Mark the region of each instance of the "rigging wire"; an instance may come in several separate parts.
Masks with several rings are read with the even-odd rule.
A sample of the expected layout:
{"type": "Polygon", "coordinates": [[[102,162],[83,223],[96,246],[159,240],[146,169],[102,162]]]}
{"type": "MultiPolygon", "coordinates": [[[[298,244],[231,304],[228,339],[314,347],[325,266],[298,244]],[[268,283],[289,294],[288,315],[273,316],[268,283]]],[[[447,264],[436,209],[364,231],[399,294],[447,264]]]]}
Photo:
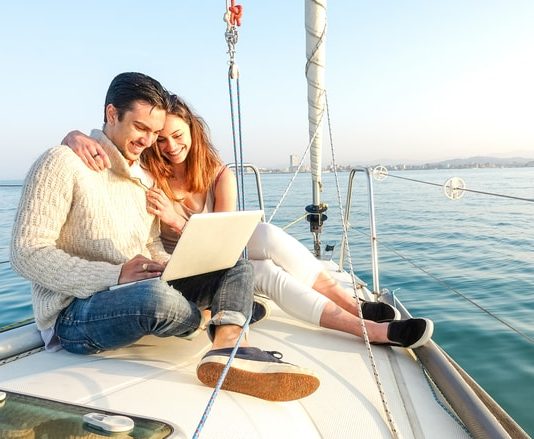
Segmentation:
{"type": "MultiPolygon", "coordinates": [[[[534,202],[534,199],[519,197],[508,195],[476,190],[465,188],[458,188],[463,191],[492,196],[500,197],[510,199],[525,201],[530,202],[534,202]]],[[[401,179],[429,185],[440,187],[444,186],[441,184],[405,177],[403,177],[396,175],[388,173],[388,176],[395,178],[401,179]]]]}
{"type": "Polygon", "coordinates": [[[227,24],[227,28],[225,34],[225,38],[227,43],[229,59],[228,80],[232,133],[234,153],[234,159],[236,167],[237,192],[238,210],[245,210],[244,179],[243,149],[242,138],[241,109],[239,73],[239,69],[235,61],[236,45],[238,41],[238,37],[237,26],[241,26],[241,18],[243,9],[241,5],[235,5],[235,0],[231,0],[231,5],[227,0],[226,4],[227,8],[224,18],[227,24]],[[237,102],[234,104],[234,93],[233,80],[235,80],[235,91],[237,102]],[[237,120],[237,130],[236,127],[236,118],[237,120]],[[237,110],[237,119],[235,113],[237,110]]]}
{"type": "MultiPolygon", "coordinates": [[[[510,329],[530,343],[534,343],[534,338],[524,333],[490,311],[486,309],[481,305],[444,281],[417,264],[407,257],[390,246],[377,239],[377,242],[384,247],[391,251],[402,259],[410,264],[415,268],[419,270],[442,285],[447,289],[461,297],[491,317],[510,329]]],[[[369,235],[353,226],[350,226],[350,228],[365,236],[369,236],[369,235]]]]}
{"type": "MultiPolygon", "coordinates": [[[[315,139],[320,128],[320,123],[318,123],[316,129],[305,150],[295,172],[294,173],[285,190],[267,222],[270,223],[283,203],[295,179],[299,173],[307,154],[311,147],[315,139]]],[[[322,123],[322,118],[324,114],[324,111],[321,115],[321,121],[322,123]]]]}
{"type": "MultiPolygon", "coordinates": [[[[327,118],[329,138],[332,157],[332,163],[335,177],[337,194],[339,211],[348,261],[355,300],[359,315],[362,315],[361,303],[358,292],[361,287],[357,284],[354,272],[348,237],[348,225],[344,220],[344,212],[338,175],[335,154],[332,132],[332,128],[327,95],[325,90],[325,105],[327,118]]],[[[389,408],[385,393],[371,347],[365,321],[362,317],[360,321],[362,336],[366,346],[371,367],[377,387],[392,436],[397,439],[401,436],[392,414],[389,408]]]]}
{"type": "MultiPolygon", "coordinates": [[[[298,173],[299,173],[305,157],[311,146],[315,137],[316,133],[314,135],[305,150],[302,158],[295,172],[268,221],[270,223],[285,199],[298,173]]],[[[521,201],[534,202],[534,199],[521,197],[478,190],[470,189],[464,187],[460,188],[452,188],[455,189],[461,189],[461,191],[469,192],[477,194],[492,196],[521,201]]],[[[387,176],[390,177],[414,182],[443,188],[443,184],[430,182],[426,181],[387,173],[387,176]]],[[[303,218],[299,218],[299,219],[287,225],[286,229],[303,218]]]]}

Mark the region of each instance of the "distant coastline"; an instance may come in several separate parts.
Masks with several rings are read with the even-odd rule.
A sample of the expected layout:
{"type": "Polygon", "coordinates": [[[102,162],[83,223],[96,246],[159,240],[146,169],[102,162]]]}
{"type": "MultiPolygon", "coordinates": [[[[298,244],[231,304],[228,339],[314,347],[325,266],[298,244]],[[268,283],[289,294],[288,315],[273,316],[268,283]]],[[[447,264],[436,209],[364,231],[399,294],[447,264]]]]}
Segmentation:
{"type": "MultiPolygon", "coordinates": [[[[363,164],[359,163],[339,165],[337,167],[337,171],[342,172],[348,172],[355,167],[375,167],[381,165],[385,167],[389,170],[399,171],[408,170],[429,170],[452,169],[517,168],[534,167],[534,158],[526,158],[520,157],[504,158],[477,156],[463,159],[451,159],[437,162],[419,163],[368,163],[363,164]]],[[[262,174],[275,174],[294,173],[298,167],[294,166],[284,168],[268,167],[262,167],[254,164],[262,174]]],[[[8,187],[13,185],[20,186],[23,182],[25,178],[0,179],[0,186],[8,187]]],[[[310,169],[309,164],[304,164],[299,172],[305,173],[309,173],[310,169]]],[[[333,172],[334,170],[332,165],[323,167],[323,172],[333,172]]],[[[253,171],[246,169],[247,173],[253,171]]]]}
{"type": "MultiPolygon", "coordinates": [[[[375,167],[381,165],[385,167],[389,170],[428,170],[451,169],[502,168],[513,168],[534,167],[534,159],[520,157],[504,158],[478,156],[462,159],[452,159],[435,162],[431,162],[414,164],[404,163],[386,164],[382,163],[366,164],[365,166],[375,167]]],[[[259,168],[261,173],[292,173],[296,171],[296,167],[292,166],[287,168],[259,168]]],[[[355,164],[348,165],[337,165],[337,171],[349,171],[356,166],[362,166],[355,164]]],[[[332,165],[323,167],[323,171],[332,172],[334,169],[332,165]]],[[[309,165],[302,166],[301,172],[310,172],[309,165]]]]}

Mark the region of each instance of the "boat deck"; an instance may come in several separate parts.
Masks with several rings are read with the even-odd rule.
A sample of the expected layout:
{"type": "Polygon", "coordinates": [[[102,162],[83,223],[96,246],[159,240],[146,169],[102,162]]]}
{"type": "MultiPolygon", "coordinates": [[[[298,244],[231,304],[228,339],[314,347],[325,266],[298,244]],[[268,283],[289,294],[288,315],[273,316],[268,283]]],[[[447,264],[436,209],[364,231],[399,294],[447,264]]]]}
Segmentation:
{"type": "MultiPolygon", "coordinates": [[[[223,391],[219,393],[200,437],[209,438],[320,438],[390,438],[391,434],[369,363],[366,346],[363,341],[350,335],[315,327],[291,318],[273,304],[271,317],[254,325],[249,334],[249,342],[264,349],[283,352],[285,360],[315,371],[321,380],[320,388],[309,397],[293,402],[268,402],[244,395],[223,391]]],[[[175,427],[175,437],[192,437],[213,389],[203,386],[197,379],[195,372],[198,361],[209,348],[209,341],[205,333],[191,341],[147,336],[131,347],[91,356],[81,356],[62,351],[51,353],[43,351],[0,365],[0,388],[5,391],[14,391],[116,412],[164,420],[175,427]]],[[[469,436],[437,402],[419,364],[408,350],[398,348],[372,347],[389,406],[402,437],[460,438],[469,436]]]]}

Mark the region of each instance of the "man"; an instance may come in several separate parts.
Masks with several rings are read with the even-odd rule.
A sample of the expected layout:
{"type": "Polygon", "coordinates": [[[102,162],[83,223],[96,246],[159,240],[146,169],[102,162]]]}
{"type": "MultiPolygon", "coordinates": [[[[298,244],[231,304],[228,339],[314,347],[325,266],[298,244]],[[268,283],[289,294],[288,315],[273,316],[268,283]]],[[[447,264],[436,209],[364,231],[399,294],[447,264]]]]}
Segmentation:
{"type": "MultiPolygon", "coordinates": [[[[63,348],[74,353],[89,354],[130,345],[145,335],[189,337],[201,326],[201,308],[210,308],[213,316],[208,323],[208,333],[213,342],[212,348],[200,362],[196,373],[202,382],[213,387],[252,309],[252,268],[244,259],[230,269],[189,278],[175,284],[179,291],[160,280],[129,284],[133,281],[159,276],[168,257],[159,240],[157,222],[146,210],[145,190],[153,183],[139,166],[139,156],[145,148],[151,147],[164,124],[168,105],[168,92],[154,79],[139,73],[122,73],[111,82],[106,98],[103,131],[94,130],[91,134],[109,157],[111,167],[100,173],[93,172],[66,146],[53,147],[38,159],[27,175],[14,226],[11,259],[13,268],[32,282],[33,306],[36,323],[48,350],[63,348]],[[128,284],[117,289],[108,288],[120,284],[128,284]]],[[[236,356],[235,366],[230,367],[224,388],[271,400],[292,400],[308,395],[318,387],[319,381],[312,373],[276,358],[270,353],[247,346],[245,341],[236,356]]]]}

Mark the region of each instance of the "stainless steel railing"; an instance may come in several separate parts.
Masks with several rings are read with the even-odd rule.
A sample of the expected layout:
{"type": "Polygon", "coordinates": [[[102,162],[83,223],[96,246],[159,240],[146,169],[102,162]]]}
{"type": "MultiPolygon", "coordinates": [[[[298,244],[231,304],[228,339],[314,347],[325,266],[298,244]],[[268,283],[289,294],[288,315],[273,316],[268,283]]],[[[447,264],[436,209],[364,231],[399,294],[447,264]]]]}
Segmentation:
{"type": "MultiPolygon", "coordinates": [[[[371,254],[373,285],[373,293],[379,296],[380,290],[378,260],[378,254],[376,230],[375,210],[373,186],[372,180],[373,176],[373,168],[358,167],[351,169],[348,182],[347,197],[345,205],[344,217],[343,222],[348,226],[349,222],[350,211],[352,196],[352,191],[354,178],[357,172],[365,173],[367,177],[369,205],[369,218],[371,254]]],[[[346,251],[348,244],[346,241],[344,233],[341,246],[339,262],[339,268],[343,269],[344,262],[346,251]]]]}
{"type": "MultiPolygon", "coordinates": [[[[258,197],[259,208],[264,211],[264,204],[262,188],[261,181],[260,173],[258,168],[251,164],[247,163],[243,164],[243,168],[252,170],[255,176],[256,185],[258,197]]],[[[226,165],[231,169],[237,169],[236,163],[230,163],[226,165]]],[[[262,217],[262,221],[265,222],[265,212],[262,217]]]]}

